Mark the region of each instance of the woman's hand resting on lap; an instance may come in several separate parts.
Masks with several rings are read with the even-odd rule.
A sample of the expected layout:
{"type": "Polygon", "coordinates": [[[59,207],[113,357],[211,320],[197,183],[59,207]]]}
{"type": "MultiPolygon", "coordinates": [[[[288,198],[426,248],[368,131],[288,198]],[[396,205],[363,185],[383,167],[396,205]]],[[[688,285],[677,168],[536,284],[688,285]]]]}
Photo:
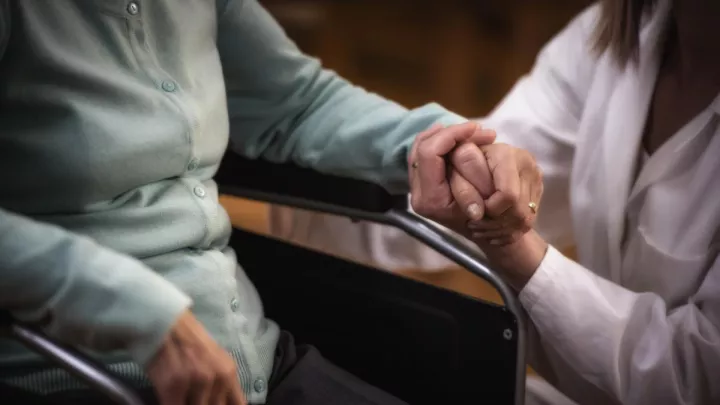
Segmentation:
{"type": "Polygon", "coordinates": [[[237,377],[235,364],[231,356],[216,343],[191,313],[187,310],[177,321],[158,352],[149,363],[146,370],[155,389],[160,405],[194,404],[201,405],[248,405],[237,377]]]}

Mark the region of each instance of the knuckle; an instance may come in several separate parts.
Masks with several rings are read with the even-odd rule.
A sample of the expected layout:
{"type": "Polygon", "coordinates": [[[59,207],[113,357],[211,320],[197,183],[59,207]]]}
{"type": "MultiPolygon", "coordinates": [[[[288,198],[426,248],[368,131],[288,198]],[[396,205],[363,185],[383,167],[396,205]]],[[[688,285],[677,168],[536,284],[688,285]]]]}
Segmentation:
{"type": "Polygon", "coordinates": [[[540,170],[534,155],[533,155],[529,152],[525,152],[525,156],[532,168],[535,172],[539,172],[540,170]]]}
{"type": "Polygon", "coordinates": [[[541,182],[543,177],[543,173],[541,168],[535,163],[531,166],[532,173],[535,181],[537,182],[541,182]]]}
{"type": "Polygon", "coordinates": [[[433,156],[433,147],[431,141],[430,143],[427,139],[420,142],[418,146],[417,151],[418,157],[424,159],[426,159],[433,156]]]}
{"type": "Polygon", "coordinates": [[[516,207],[519,203],[519,199],[520,199],[519,193],[510,191],[504,191],[506,192],[502,192],[501,197],[503,201],[504,202],[508,204],[512,207],[516,207]]]}
{"type": "Polygon", "coordinates": [[[205,375],[205,369],[198,365],[194,365],[191,369],[191,370],[188,375],[188,379],[191,383],[195,384],[203,380],[203,379],[205,375]]]}
{"type": "Polygon", "coordinates": [[[525,157],[531,164],[534,169],[537,170],[538,170],[538,168],[537,161],[534,155],[530,152],[526,150],[524,150],[520,149],[522,150],[525,157]]]}
{"type": "Polygon", "coordinates": [[[452,154],[451,158],[453,165],[464,165],[472,162],[478,159],[478,157],[482,155],[474,144],[466,143],[457,147],[452,154]]]}
{"type": "Polygon", "coordinates": [[[192,378],[189,373],[184,370],[177,370],[177,371],[170,373],[167,378],[164,382],[165,383],[164,387],[170,388],[176,386],[187,386],[192,378]]]}
{"type": "Polygon", "coordinates": [[[486,157],[489,161],[490,157],[495,154],[498,149],[497,150],[498,145],[502,145],[497,143],[487,145],[483,145],[479,147],[481,151],[486,157]]]}
{"type": "Polygon", "coordinates": [[[231,361],[224,361],[218,368],[218,378],[224,381],[231,382],[236,379],[236,371],[235,364],[231,361]]]}
{"type": "Polygon", "coordinates": [[[236,371],[234,366],[227,366],[229,367],[224,367],[220,374],[223,379],[229,381],[233,381],[236,377],[236,371]]]}
{"type": "Polygon", "coordinates": [[[196,367],[193,377],[194,382],[204,385],[209,385],[213,381],[215,377],[215,373],[210,368],[200,367],[196,367]]]}

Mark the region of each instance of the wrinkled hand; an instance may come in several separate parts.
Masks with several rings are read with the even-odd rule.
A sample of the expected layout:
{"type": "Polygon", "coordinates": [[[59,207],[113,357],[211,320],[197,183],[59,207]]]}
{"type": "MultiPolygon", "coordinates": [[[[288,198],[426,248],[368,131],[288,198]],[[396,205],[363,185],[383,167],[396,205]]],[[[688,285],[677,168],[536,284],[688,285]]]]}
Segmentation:
{"type": "Polygon", "coordinates": [[[435,126],[417,136],[409,157],[409,173],[411,189],[411,206],[416,213],[469,237],[468,218],[479,220],[483,217],[484,207],[482,197],[468,204],[470,197],[492,192],[491,184],[485,156],[475,145],[488,145],[495,141],[495,132],[482,129],[475,121],[447,127],[435,126]],[[457,169],[461,169],[471,181],[457,181],[458,176],[449,177],[449,173],[458,171],[449,170],[449,158],[452,152],[452,165],[457,169]]]}
{"type": "Polygon", "coordinates": [[[456,149],[450,159],[454,167],[450,177],[451,187],[459,205],[465,207],[483,200],[485,208],[484,218],[478,220],[470,219],[467,224],[471,238],[484,252],[490,261],[503,271],[505,277],[516,290],[521,290],[530,279],[544,258],[548,245],[532,228],[534,224],[543,190],[542,175],[531,154],[523,150],[504,144],[496,144],[479,146],[468,144],[456,149]],[[484,156],[487,166],[474,173],[461,163],[470,159],[479,153],[484,156]],[[489,193],[481,190],[477,182],[487,182],[491,184],[492,189],[489,193]]]}
{"type": "Polygon", "coordinates": [[[501,268],[510,282],[517,290],[522,289],[539,265],[547,250],[547,243],[532,230],[543,191],[542,174],[529,152],[503,144],[493,144],[495,137],[494,131],[481,129],[477,124],[467,123],[447,128],[434,127],[418,136],[409,157],[411,193],[411,205],[416,212],[474,240],[484,251],[490,260],[501,268]]]}
{"type": "Polygon", "coordinates": [[[218,346],[192,314],[188,311],[179,318],[159,351],[147,366],[147,373],[154,386],[161,405],[193,404],[202,405],[246,405],[247,403],[237,378],[235,365],[228,353],[218,346]]]}
{"type": "Polygon", "coordinates": [[[477,202],[483,196],[485,209],[483,219],[470,218],[468,225],[473,240],[481,244],[498,245],[507,245],[519,240],[524,234],[531,230],[535,222],[543,191],[542,174],[530,152],[505,144],[497,143],[490,145],[464,145],[464,149],[458,148],[451,157],[454,169],[450,179],[454,189],[465,190],[472,185],[481,192],[472,196],[468,193],[457,201],[463,206],[477,202]],[[457,164],[469,159],[464,155],[473,155],[481,152],[487,163],[487,167],[474,173],[468,170],[468,165],[457,164]],[[488,193],[479,188],[477,182],[486,182],[488,175],[491,179],[492,191],[488,193]],[[470,181],[476,178],[475,184],[470,181]]]}

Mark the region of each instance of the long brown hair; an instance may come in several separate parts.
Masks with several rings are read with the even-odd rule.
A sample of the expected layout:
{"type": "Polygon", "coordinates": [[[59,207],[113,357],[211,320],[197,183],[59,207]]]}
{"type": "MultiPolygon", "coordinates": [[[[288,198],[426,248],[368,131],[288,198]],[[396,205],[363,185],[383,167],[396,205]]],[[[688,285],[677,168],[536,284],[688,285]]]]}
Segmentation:
{"type": "Polygon", "coordinates": [[[644,14],[650,11],[657,0],[602,0],[601,9],[601,16],[597,23],[595,34],[595,50],[599,52],[610,50],[619,64],[624,66],[637,60],[639,52],[641,26],[644,14]]]}

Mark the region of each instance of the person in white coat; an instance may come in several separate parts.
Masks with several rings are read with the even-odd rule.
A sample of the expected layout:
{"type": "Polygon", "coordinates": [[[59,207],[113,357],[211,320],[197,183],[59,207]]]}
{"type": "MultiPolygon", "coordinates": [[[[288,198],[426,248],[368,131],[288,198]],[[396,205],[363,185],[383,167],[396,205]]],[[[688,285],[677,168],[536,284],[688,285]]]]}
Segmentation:
{"type": "MultiPolygon", "coordinates": [[[[543,173],[544,193],[535,228],[507,246],[495,248],[479,238],[479,244],[493,258],[492,249],[508,258],[495,262],[514,283],[531,321],[530,357],[533,368],[563,396],[532,379],[527,388],[533,402],[558,403],[660,405],[720,404],[720,125],[720,43],[715,32],[720,21],[720,2],[708,0],[608,0],[589,7],[543,48],[531,73],[521,79],[495,110],[481,121],[484,127],[496,129],[498,142],[531,151],[543,173]],[[557,249],[575,244],[578,262],[563,256],[557,249]],[[532,259],[527,246],[544,246],[539,258],[532,259]]],[[[387,269],[415,267],[438,270],[452,264],[398,231],[380,225],[354,224],[347,219],[274,208],[272,214],[272,233],[387,269]]],[[[417,212],[434,219],[430,211],[414,206],[417,212]]]]}

